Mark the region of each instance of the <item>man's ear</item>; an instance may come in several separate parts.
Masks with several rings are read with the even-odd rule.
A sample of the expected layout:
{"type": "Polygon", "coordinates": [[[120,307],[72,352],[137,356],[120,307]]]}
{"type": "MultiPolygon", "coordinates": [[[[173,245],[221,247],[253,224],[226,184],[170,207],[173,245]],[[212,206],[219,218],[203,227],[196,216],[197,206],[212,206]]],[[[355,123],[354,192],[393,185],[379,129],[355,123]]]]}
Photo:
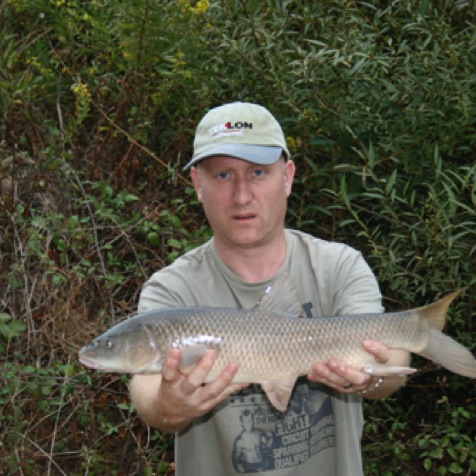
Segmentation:
{"type": "Polygon", "coordinates": [[[201,185],[199,175],[199,171],[198,173],[197,167],[193,166],[191,169],[191,176],[196,193],[199,200],[200,201],[202,200],[201,185]]]}
{"type": "Polygon", "coordinates": [[[291,192],[294,179],[295,171],[295,165],[293,161],[289,160],[284,164],[285,168],[284,171],[286,192],[287,196],[289,196],[291,192]]]}

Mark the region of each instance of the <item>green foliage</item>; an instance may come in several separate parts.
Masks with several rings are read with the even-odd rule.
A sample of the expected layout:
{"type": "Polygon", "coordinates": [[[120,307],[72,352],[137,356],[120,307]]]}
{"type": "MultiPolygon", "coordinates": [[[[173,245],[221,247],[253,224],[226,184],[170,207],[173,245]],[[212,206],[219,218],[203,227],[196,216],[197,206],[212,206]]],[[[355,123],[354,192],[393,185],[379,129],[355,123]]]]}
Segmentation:
{"type": "Polygon", "coordinates": [[[468,474],[473,472],[476,465],[476,450],[473,437],[475,428],[471,417],[474,413],[474,404],[463,407],[451,404],[446,396],[437,400],[435,411],[439,412],[438,425],[413,419],[419,413],[416,404],[403,413],[393,397],[380,401],[368,402],[364,405],[369,413],[377,413],[379,416],[368,421],[365,426],[364,453],[370,457],[364,461],[365,474],[393,476],[399,474],[406,476],[429,474],[435,475],[468,474]]]}
{"type": "Polygon", "coordinates": [[[476,166],[445,167],[436,149],[434,170],[427,173],[427,177],[415,184],[412,176],[403,171],[400,164],[396,162],[391,173],[382,173],[379,167],[368,162],[361,167],[354,167],[351,173],[360,179],[352,182],[354,190],[348,185],[350,174],[342,174],[339,190],[327,192],[342,203],[339,207],[349,212],[349,218],[339,223],[346,233],[355,233],[367,250],[368,258],[383,284],[388,287],[396,302],[409,305],[408,297],[417,293],[424,295],[430,292],[436,293],[443,288],[448,290],[474,286],[476,280],[472,267],[475,250],[474,245],[476,234],[476,196],[474,190],[476,175],[476,166]]]}
{"type": "Polygon", "coordinates": [[[124,474],[123,469],[128,468],[128,474],[157,465],[162,468],[164,453],[170,445],[167,437],[154,437],[146,448],[144,444],[147,437],[146,431],[130,407],[122,378],[107,379],[94,376],[94,386],[92,375],[74,364],[53,363],[46,367],[38,367],[10,362],[3,366],[0,391],[0,422],[2,434],[0,449],[2,474],[38,473],[39,468],[44,468],[44,473],[73,475],[88,474],[124,474]],[[127,457],[123,462],[119,455],[127,450],[127,457]],[[70,459],[77,460],[79,464],[69,464],[70,459]],[[108,455],[118,454],[117,460],[108,455]],[[145,466],[141,460],[149,461],[145,466]],[[134,461],[128,460],[134,454],[134,461]]]}
{"type": "MultiPolygon", "coordinates": [[[[190,155],[194,128],[205,109],[227,101],[246,100],[266,104],[282,124],[299,171],[289,203],[288,225],[325,238],[341,240],[361,250],[378,276],[388,310],[421,305],[458,288],[467,289],[452,307],[446,332],[474,349],[474,314],[476,202],[475,135],[475,9],[466,0],[380,2],[264,0],[260,2],[154,1],[4,0],[0,2],[0,264],[0,410],[0,473],[117,474],[127,466],[130,474],[169,473],[173,442],[156,432],[149,438],[127,404],[124,380],[81,371],[75,359],[76,350],[97,333],[135,309],[140,286],[151,273],[207,239],[211,235],[190,183],[180,169],[190,155]]],[[[393,398],[366,404],[367,418],[364,440],[365,474],[468,474],[475,471],[474,385],[416,358],[415,365],[423,369],[393,398]]]]}
{"type": "Polygon", "coordinates": [[[20,320],[12,318],[9,314],[5,313],[0,313],[0,354],[2,354],[6,351],[5,347],[4,342],[9,343],[11,339],[20,336],[26,328],[25,324],[20,320]]]}

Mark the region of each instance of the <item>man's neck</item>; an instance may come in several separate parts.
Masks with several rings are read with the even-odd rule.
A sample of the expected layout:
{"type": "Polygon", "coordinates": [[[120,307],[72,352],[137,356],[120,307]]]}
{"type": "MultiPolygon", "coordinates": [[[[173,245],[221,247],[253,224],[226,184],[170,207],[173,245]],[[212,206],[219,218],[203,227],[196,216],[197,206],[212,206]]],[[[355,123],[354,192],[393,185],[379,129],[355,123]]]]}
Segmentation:
{"type": "Polygon", "coordinates": [[[286,240],[284,230],[283,232],[270,243],[252,247],[230,247],[215,239],[215,247],[219,256],[226,265],[238,276],[244,281],[250,283],[266,281],[274,277],[281,267],[285,259],[286,253],[286,240]]]}

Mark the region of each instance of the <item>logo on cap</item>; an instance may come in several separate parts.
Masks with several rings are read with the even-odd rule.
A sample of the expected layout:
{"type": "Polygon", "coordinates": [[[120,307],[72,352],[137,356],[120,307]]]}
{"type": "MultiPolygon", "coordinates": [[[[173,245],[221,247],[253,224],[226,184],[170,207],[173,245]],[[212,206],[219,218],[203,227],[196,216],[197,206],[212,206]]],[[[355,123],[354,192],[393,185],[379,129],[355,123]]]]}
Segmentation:
{"type": "Polygon", "coordinates": [[[225,136],[229,136],[242,135],[244,130],[249,129],[250,131],[253,127],[253,123],[248,122],[244,121],[238,121],[233,123],[230,121],[218,124],[207,130],[212,136],[213,140],[214,139],[225,136]]]}

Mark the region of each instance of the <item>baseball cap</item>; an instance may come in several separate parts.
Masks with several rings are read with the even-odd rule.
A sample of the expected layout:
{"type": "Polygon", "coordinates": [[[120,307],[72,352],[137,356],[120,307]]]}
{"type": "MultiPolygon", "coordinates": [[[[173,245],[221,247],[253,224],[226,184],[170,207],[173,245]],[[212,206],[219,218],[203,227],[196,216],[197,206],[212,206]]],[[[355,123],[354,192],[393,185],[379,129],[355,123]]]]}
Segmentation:
{"type": "Polygon", "coordinates": [[[183,169],[187,169],[204,159],[219,155],[236,157],[257,164],[268,165],[277,161],[283,152],[288,160],[290,156],[281,126],[270,112],[262,106],[256,104],[243,102],[234,102],[211,109],[202,119],[198,125],[195,136],[193,157],[183,169]]]}

